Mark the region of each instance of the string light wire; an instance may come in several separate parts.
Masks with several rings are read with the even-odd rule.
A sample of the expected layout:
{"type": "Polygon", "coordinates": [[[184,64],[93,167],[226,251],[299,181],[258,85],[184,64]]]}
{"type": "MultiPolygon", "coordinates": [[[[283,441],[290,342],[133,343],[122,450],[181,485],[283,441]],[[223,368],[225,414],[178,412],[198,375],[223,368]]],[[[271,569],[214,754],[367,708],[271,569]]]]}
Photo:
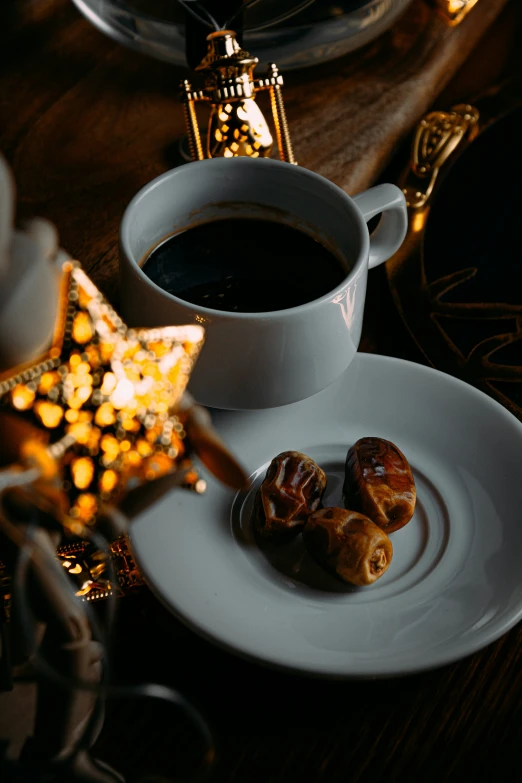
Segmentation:
{"type": "MultiPolygon", "coordinates": [[[[27,590],[27,580],[30,562],[38,556],[50,561],[50,555],[34,537],[39,525],[36,516],[28,523],[26,533],[11,522],[0,502],[0,529],[18,547],[19,555],[13,579],[13,604],[18,613],[23,635],[30,649],[36,649],[33,663],[43,676],[60,688],[81,690],[93,693],[97,698],[90,718],[76,743],[72,752],[65,761],[55,762],[62,773],[72,765],[79,753],[90,748],[102,709],[107,699],[124,698],[145,698],[166,701],[181,710],[190,720],[203,740],[205,751],[200,769],[191,781],[206,781],[212,769],[215,756],[214,740],[207,724],[201,715],[181,693],[167,686],[155,683],[146,683],[122,686],[111,685],[109,680],[110,668],[109,647],[115,620],[117,596],[114,592],[108,599],[109,603],[105,628],[100,626],[90,605],[84,607],[94,633],[99,637],[104,653],[102,660],[102,682],[97,684],[74,677],[65,676],[56,670],[38,650],[27,590]]],[[[0,474],[0,501],[4,490],[14,485],[19,486],[34,480],[33,471],[24,472],[4,471],[0,474]]],[[[110,557],[108,540],[93,530],[86,530],[86,537],[101,551],[106,553],[112,581],[116,579],[114,566],[110,557]]],[[[24,771],[23,763],[7,761],[7,769],[15,779],[35,782],[33,766],[24,771]]],[[[110,772],[104,768],[104,775],[110,772]]],[[[54,568],[55,562],[48,567],[54,568]]],[[[114,781],[120,781],[119,775],[114,781]]]]}

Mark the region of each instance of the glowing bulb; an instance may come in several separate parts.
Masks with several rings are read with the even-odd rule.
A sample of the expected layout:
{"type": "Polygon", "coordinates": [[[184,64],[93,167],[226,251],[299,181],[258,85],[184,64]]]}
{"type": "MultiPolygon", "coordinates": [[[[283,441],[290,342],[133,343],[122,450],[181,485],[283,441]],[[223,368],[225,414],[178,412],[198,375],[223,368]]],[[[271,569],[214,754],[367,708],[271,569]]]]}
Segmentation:
{"type": "Polygon", "coordinates": [[[71,426],[67,427],[67,433],[74,437],[76,442],[83,445],[87,445],[91,436],[92,428],[89,422],[78,422],[78,421],[71,424],[71,426]]]}
{"type": "MultiPolygon", "coordinates": [[[[95,496],[90,493],[83,493],[79,495],[73,508],[76,512],[77,516],[83,521],[88,522],[92,520],[97,510],[97,504],[95,496]]],[[[81,526],[78,524],[78,534],[81,534],[81,526]]]]}
{"type": "Polygon", "coordinates": [[[37,401],[34,406],[35,413],[45,427],[52,429],[58,427],[63,417],[63,411],[60,406],[46,401],[37,401]]]}
{"type": "Polygon", "coordinates": [[[72,461],[71,466],[71,472],[75,486],[79,489],[87,489],[91,483],[94,476],[94,465],[93,460],[89,457],[81,457],[72,461]]]}
{"type": "Polygon", "coordinates": [[[127,379],[120,379],[117,384],[116,387],[111,395],[110,400],[115,409],[119,409],[124,408],[126,404],[131,401],[135,394],[135,388],[133,383],[127,379]]]}
{"type": "Polygon", "coordinates": [[[42,374],[39,385],[38,390],[42,394],[46,394],[50,391],[52,387],[59,383],[60,379],[59,373],[55,372],[46,372],[42,374]]]}
{"type": "Polygon", "coordinates": [[[75,341],[80,344],[88,343],[93,338],[93,329],[90,318],[87,312],[83,311],[79,311],[75,316],[72,327],[72,336],[75,341]]]}
{"type": "Polygon", "coordinates": [[[30,408],[35,398],[35,392],[31,390],[25,385],[18,385],[11,392],[12,405],[18,410],[26,410],[30,408]]]}
{"type": "Polygon", "coordinates": [[[107,402],[102,404],[97,410],[95,416],[95,423],[102,427],[109,426],[115,423],[116,419],[116,415],[112,404],[107,402]]]}
{"type": "Polygon", "coordinates": [[[117,486],[119,478],[118,473],[115,471],[110,469],[103,472],[100,481],[100,489],[102,493],[107,494],[113,491],[116,486],[117,486]]]}

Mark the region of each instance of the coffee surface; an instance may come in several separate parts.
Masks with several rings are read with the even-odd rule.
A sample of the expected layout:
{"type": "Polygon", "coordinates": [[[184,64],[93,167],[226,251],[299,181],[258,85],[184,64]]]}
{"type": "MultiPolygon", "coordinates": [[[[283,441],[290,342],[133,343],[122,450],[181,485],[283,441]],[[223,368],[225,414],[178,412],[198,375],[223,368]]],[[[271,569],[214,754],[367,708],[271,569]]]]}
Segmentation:
{"type": "Polygon", "coordinates": [[[232,312],[256,312],[275,311],[294,307],[315,300],[337,287],[347,275],[347,271],[339,260],[319,242],[306,233],[285,224],[263,219],[229,218],[198,225],[170,237],[154,248],[143,264],[143,270],[149,278],[166,291],[186,301],[203,307],[232,312]]]}

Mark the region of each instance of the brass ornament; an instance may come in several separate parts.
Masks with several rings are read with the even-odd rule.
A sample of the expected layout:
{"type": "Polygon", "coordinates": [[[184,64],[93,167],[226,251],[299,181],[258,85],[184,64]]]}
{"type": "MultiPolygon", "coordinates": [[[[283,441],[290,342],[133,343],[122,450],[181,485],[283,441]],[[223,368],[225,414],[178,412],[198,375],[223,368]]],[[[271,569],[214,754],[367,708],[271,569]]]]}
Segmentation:
{"type": "Polygon", "coordinates": [[[408,207],[415,209],[425,206],[431,195],[440,169],[465,138],[468,142],[477,134],[479,114],[477,109],[468,104],[460,104],[453,107],[449,112],[435,111],[428,114],[419,122],[414,135],[411,157],[411,166],[403,188],[408,207]]]}
{"type": "Polygon", "coordinates": [[[211,33],[207,38],[208,46],[207,54],[195,70],[204,76],[204,87],[200,90],[193,90],[191,82],[186,78],[181,85],[181,99],[183,103],[191,160],[202,160],[206,158],[244,156],[254,158],[270,156],[273,148],[273,136],[255,97],[261,91],[269,92],[274,128],[280,159],[289,163],[296,164],[294,156],[282,93],[283,78],[274,63],[270,64],[266,76],[258,79],[254,77],[254,70],[259,60],[240,47],[234,31],[224,30],[211,33]],[[211,105],[205,150],[202,141],[196,111],[196,103],[206,103],[211,105]]]}
{"type": "Polygon", "coordinates": [[[126,536],[120,536],[109,544],[107,553],[100,551],[90,542],[81,540],[59,547],[56,554],[58,562],[75,582],[76,586],[75,595],[83,601],[91,602],[108,598],[112,596],[119,597],[125,596],[135,589],[144,586],[145,582],[137,567],[126,536]],[[107,561],[107,556],[111,561],[110,566],[107,561]]]}
{"type": "MultiPolygon", "coordinates": [[[[417,345],[429,362],[439,370],[458,377],[482,390],[502,404],[522,422],[522,407],[516,391],[522,380],[521,362],[505,363],[494,354],[502,348],[522,343],[522,305],[512,301],[466,301],[466,295],[461,302],[454,294],[448,302],[447,294],[473,278],[479,270],[472,260],[462,268],[429,279],[427,275],[424,237],[433,201],[443,177],[440,174],[421,206],[409,205],[409,227],[404,243],[396,254],[387,262],[386,267],[391,292],[398,311],[417,345]],[[476,337],[476,343],[465,349],[456,344],[452,325],[468,323],[470,339],[476,337]]],[[[451,154],[438,167],[446,173],[459,153],[463,152],[475,138],[494,125],[495,121],[504,119],[513,108],[522,107],[518,93],[492,91],[485,94],[466,112],[475,119],[467,133],[461,135],[451,154]]],[[[409,194],[422,179],[416,173],[419,160],[415,157],[416,142],[426,127],[421,121],[415,132],[410,161],[399,183],[409,194]]],[[[450,115],[458,106],[441,115],[450,115]]],[[[455,220],[459,220],[459,214],[455,213],[455,220]]]]}
{"type": "Polygon", "coordinates": [[[129,329],[77,263],[68,261],[62,264],[60,302],[52,345],[44,355],[35,361],[0,375],[0,412],[23,419],[28,427],[20,438],[19,455],[23,466],[36,468],[40,476],[31,486],[52,504],[56,515],[72,533],[80,536],[85,525],[93,525],[102,506],[113,505],[130,490],[176,470],[185,456],[184,429],[174,410],[180,401],[203,341],[204,331],[200,325],[146,329],[129,329]]]}

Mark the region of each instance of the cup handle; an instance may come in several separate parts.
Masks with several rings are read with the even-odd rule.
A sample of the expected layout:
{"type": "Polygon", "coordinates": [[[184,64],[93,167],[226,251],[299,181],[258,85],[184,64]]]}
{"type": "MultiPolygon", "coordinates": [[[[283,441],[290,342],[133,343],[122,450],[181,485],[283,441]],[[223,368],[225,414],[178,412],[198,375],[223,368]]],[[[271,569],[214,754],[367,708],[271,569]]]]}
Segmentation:
{"type": "Polygon", "coordinates": [[[370,237],[369,268],[375,267],[389,259],[400,247],[406,235],[408,223],[406,200],[404,195],[398,187],[392,184],[380,184],[352,197],[366,222],[381,212],[382,217],[377,227],[370,237]]]}

